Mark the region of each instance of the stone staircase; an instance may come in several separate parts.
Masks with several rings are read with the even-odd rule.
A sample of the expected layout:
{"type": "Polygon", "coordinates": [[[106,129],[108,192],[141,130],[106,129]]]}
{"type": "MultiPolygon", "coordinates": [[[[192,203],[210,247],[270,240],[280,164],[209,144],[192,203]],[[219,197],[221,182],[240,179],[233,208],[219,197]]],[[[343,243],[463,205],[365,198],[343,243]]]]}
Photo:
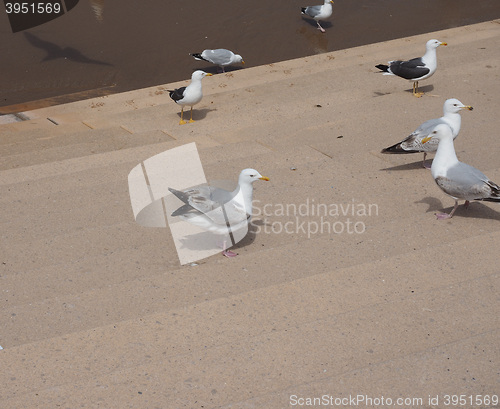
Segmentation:
{"type": "MultiPolygon", "coordinates": [[[[380,149],[401,139],[426,119],[440,116],[444,99],[455,96],[476,109],[463,114],[463,127],[455,146],[460,159],[483,170],[492,180],[500,181],[498,154],[499,21],[491,22],[218,75],[204,79],[204,99],[194,110],[195,123],[179,127],[179,109],[164,90],[182,86],[184,82],[23,112],[28,120],[0,125],[0,166],[2,246],[0,272],[0,346],[0,398],[2,408],[283,408],[293,406],[291,397],[350,396],[423,398],[398,407],[443,407],[445,395],[498,395],[499,323],[499,273],[497,255],[500,242],[500,207],[493,203],[474,202],[468,210],[460,209],[451,221],[436,221],[433,212],[451,208],[453,201],[436,187],[429,172],[421,167],[421,155],[381,155],[380,149]],[[235,179],[241,169],[253,166],[272,181],[255,183],[256,214],[251,234],[235,247],[240,256],[230,260],[218,255],[181,267],[168,229],[144,228],[134,222],[126,178],[132,167],[155,154],[195,141],[208,180],[235,179]],[[399,79],[376,75],[373,66],[388,59],[409,56],[433,36],[450,44],[437,51],[440,67],[434,77],[422,84],[427,95],[420,99],[411,97],[411,86],[399,79]],[[335,205],[347,214],[321,216],[311,212],[315,204],[335,205]],[[359,225],[363,232],[348,233],[348,223],[359,225]],[[297,212],[279,213],[286,204],[295,206],[297,212]],[[328,231],[325,221],[344,231],[328,231]],[[428,398],[439,396],[439,405],[432,405],[428,398]],[[372,214],[361,212],[372,204],[372,214]]],[[[499,407],[491,403],[471,407],[499,407]]]]}

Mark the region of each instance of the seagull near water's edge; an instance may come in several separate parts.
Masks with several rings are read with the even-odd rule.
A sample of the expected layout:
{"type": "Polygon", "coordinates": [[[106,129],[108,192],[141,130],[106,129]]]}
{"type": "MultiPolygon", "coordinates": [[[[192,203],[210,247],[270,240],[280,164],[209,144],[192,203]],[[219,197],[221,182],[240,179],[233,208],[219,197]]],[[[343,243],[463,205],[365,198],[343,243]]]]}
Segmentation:
{"type": "Polygon", "coordinates": [[[473,110],[472,106],[462,104],[458,99],[452,98],[446,100],[443,105],[443,116],[439,118],[429,120],[423,123],[407,137],[400,142],[386,148],[380,153],[400,154],[424,152],[423,163],[423,168],[430,168],[425,161],[428,152],[434,152],[437,150],[438,140],[432,140],[424,145],[421,140],[430,135],[436,126],[440,124],[446,124],[451,128],[454,140],[457,137],[461,127],[461,117],[459,112],[463,109],[473,110]]]}
{"type": "MultiPolygon", "coordinates": [[[[185,204],[172,213],[172,217],[178,217],[207,231],[221,235],[226,235],[243,228],[247,228],[252,215],[253,205],[253,183],[258,180],[270,181],[268,177],[263,176],[254,169],[243,169],[239,175],[237,188],[231,192],[224,189],[208,186],[202,186],[181,191],[169,188],[171,192],[185,204]]],[[[227,257],[233,257],[237,254],[227,250],[224,240],[222,254],[227,257]]]]}
{"type": "Polygon", "coordinates": [[[437,185],[447,194],[452,197],[455,201],[454,207],[450,213],[436,213],[437,219],[447,219],[452,217],[458,206],[458,199],[465,200],[465,207],[467,208],[470,200],[479,200],[500,202],[500,186],[490,180],[487,176],[477,169],[458,160],[453,143],[453,136],[450,127],[444,124],[440,124],[435,128],[431,134],[422,140],[423,145],[432,139],[438,139],[438,148],[431,169],[432,175],[437,185]]]}
{"type": "Polygon", "coordinates": [[[413,82],[413,95],[419,97],[424,94],[418,92],[418,82],[421,80],[426,79],[433,75],[437,68],[437,58],[436,49],[441,45],[447,46],[447,43],[434,39],[432,39],[426,42],[426,52],[424,56],[405,61],[397,60],[389,61],[388,65],[380,64],[375,66],[385,74],[383,75],[395,75],[413,82]]]}
{"type": "Polygon", "coordinates": [[[192,117],[193,106],[201,101],[202,97],[203,97],[202,90],[201,80],[206,76],[211,76],[213,75],[200,70],[196,70],[191,77],[191,82],[188,86],[179,88],[174,90],[167,90],[171,99],[178,104],[181,105],[181,118],[179,124],[181,125],[187,123],[183,119],[183,110],[186,105],[191,107],[191,112],[189,123],[195,122],[192,117]]]}
{"type": "Polygon", "coordinates": [[[224,67],[230,65],[238,63],[245,64],[241,55],[233,53],[232,51],[225,49],[215,49],[213,50],[207,49],[200,53],[190,53],[191,56],[196,60],[209,62],[221,68],[223,73],[225,72],[224,67]]]}
{"type": "Polygon", "coordinates": [[[324,0],[324,4],[322,5],[309,6],[301,8],[301,13],[308,16],[312,18],[317,22],[318,28],[321,32],[325,33],[325,30],[320,26],[319,20],[324,20],[330,17],[333,11],[332,6],[335,3],[331,0],[324,0]]]}

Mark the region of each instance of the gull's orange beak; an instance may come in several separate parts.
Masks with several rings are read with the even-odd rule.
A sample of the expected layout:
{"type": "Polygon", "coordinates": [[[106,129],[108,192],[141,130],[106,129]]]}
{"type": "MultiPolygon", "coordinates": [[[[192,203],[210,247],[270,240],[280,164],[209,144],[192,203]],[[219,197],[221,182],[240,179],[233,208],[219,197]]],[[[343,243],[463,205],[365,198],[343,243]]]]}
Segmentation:
{"type": "Polygon", "coordinates": [[[263,176],[264,177],[259,178],[260,180],[269,181],[271,180],[267,177],[263,176]]]}

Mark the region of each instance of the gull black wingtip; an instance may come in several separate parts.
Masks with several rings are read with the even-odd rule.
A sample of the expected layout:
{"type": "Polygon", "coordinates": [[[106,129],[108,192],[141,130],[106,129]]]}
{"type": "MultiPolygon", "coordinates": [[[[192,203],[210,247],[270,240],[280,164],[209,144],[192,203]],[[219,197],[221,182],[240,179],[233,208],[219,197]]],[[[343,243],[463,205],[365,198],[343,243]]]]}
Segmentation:
{"type": "Polygon", "coordinates": [[[379,64],[375,66],[377,68],[383,72],[388,72],[389,66],[384,64],[379,64]]]}
{"type": "Polygon", "coordinates": [[[405,154],[416,153],[419,151],[410,150],[406,150],[402,148],[401,143],[397,143],[397,144],[391,146],[383,149],[382,148],[381,153],[388,154],[405,154]]]}

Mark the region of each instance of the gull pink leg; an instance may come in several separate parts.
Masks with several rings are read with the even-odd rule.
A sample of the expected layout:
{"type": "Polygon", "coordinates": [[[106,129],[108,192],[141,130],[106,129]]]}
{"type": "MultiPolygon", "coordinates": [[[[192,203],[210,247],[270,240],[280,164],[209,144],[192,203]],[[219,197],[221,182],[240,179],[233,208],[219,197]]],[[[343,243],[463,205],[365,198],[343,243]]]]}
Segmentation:
{"type": "Polygon", "coordinates": [[[223,250],[222,255],[229,258],[238,256],[236,255],[238,254],[231,251],[226,249],[226,241],[223,241],[223,250]]]}
{"type": "Polygon", "coordinates": [[[317,22],[318,28],[321,32],[325,33],[325,31],[321,26],[319,22],[317,22]]]}
{"type": "Polygon", "coordinates": [[[442,220],[452,218],[454,213],[458,206],[458,200],[455,200],[455,204],[453,209],[452,210],[449,214],[445,213],[437,213],[435,214],[438,220],[442,220]]]}

